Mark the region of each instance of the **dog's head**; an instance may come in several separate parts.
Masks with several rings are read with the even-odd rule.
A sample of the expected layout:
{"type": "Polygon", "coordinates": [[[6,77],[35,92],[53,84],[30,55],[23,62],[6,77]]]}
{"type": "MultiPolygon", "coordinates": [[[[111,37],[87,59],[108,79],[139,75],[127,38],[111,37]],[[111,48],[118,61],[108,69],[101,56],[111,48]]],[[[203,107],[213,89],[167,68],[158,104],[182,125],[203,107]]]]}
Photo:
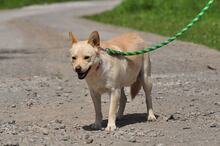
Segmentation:
{"type": "Polygon", "coordinates": [[[98,49],[100,46],[100,40],[99,35],[97,31],[95,31],[91,33],[88,40],[84,41],[78,41],[76,37],[70,32],[69,34],[72,40],[72,48],[71,46],[70,52],[72,59],[72,64],[73,68],[78,75],[79,80],[80,79],[84,79],[93,67],[96,63],[97,64],[98,49]]]}

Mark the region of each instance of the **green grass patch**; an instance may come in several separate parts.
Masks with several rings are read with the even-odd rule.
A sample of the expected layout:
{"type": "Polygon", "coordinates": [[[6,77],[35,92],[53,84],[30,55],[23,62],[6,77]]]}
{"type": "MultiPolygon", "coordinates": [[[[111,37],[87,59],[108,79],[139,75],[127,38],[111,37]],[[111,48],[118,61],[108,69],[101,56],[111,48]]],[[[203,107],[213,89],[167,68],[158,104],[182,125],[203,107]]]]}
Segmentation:
{"type": "MultiPolygon", "coordinates": [[[[97,21],[105,23],[112,24],[125,27],[132,28],[143,31],[155,33],[167,36],[171,36],[175,33],[181,29],[193,19],[200,11],[204,7],[208,0],[124,0],[121,4],[112,10],[99,14],[92,16],[86,16],[86,18],[97,21]]],[[[213,48],[220,50],[220,1],[216,0],[214,4],[211,8],[205,15],[202,20],[193,26],[193,28],[183,35],[180,39],[206,45],[213,48]]]]}
{"type": "Polygon", "coordinates": [[[0,0],[0,9],[6,9],[17,8],[25,6],[27,6],[35,4],[45,4],[57,2],[61,2],[72,1],[77,1],[75,0],[0,0]]]}

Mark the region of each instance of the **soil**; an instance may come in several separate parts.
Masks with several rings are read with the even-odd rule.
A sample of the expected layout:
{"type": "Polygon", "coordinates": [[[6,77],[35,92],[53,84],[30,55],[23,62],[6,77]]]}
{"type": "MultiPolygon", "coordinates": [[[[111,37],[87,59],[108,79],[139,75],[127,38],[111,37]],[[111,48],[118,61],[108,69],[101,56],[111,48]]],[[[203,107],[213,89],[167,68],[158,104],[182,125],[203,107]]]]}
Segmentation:
{"type": "MultiPolygon", "coordinates": [[[[118,129],[114,132],[98,131],[91,131],[89,125],[94,122],[94,108],[85,82],[78,80],[77,76],[72,69],[68,52],[70,45],[70,40],[68,40],[68,32],[71,31],[81,39],[87,38],[92,30],[99,30],[102,40],[104,40],[122,33],[134,30],[101,24],[83,19],[82,16],[96,13],[111,9],[121,1],[118,0],[107,0],[103,1],[89,1],[47,5],[41,6],[33,6],[20,9],[0,11],[0,130],[0,145],[5,146],[75,146],[83,145],[106,146],[142,146],[146,145],[153,146],[187,146],[191,145],[196,146],[220,146],[220,53],[213,49],[208,48],[204,46],[185,42],[177,41],[157,51],[151,53],[152,65],[152,74],[154,86],[152,95],[154,110],[157,116],[157,122],[150,122],[146,121],[146,109],[143,91],[140,92],[134,101],[128,100],[125,112],[125,116],[117,122],[118,129]]],[[[149,33],[138,32],[143,36],[147,43],[152,44],[164,40],[165,37],[149,33]]],[[[103,96],[102,100],[103,114],[104,116],[103,127],[106,126],[109,103],[109,97],[103,96]]],[[[127,88],[126,93],[130,98],[130,96],[127,88]]]]}

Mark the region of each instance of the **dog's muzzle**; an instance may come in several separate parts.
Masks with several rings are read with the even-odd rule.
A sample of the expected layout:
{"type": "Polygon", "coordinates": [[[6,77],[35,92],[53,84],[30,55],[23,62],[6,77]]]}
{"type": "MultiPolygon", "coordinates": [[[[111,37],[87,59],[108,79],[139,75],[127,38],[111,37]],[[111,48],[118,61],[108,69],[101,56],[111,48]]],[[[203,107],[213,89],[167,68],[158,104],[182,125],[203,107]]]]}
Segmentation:
{"type": "Polygon", "coordinates": [[[87,75],[91,68],[91,66],[90,66],[87,71],[83,72],[79,71],[81,72],[77,72],[79,80],[80,79],[84,79],[87,75]]]}

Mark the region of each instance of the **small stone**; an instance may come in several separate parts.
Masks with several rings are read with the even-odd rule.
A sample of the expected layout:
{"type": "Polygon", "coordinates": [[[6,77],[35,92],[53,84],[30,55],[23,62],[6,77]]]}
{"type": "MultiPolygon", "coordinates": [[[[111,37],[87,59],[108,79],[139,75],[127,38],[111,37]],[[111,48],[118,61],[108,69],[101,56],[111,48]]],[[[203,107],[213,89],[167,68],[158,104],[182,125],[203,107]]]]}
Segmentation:
{"type": "Polygon", "coordinates": [[[29,92],[33,90],[29,88],[28,89],[24,89],[29,92]]]}
{"type": "Polygon", "coordinates": [[[14,120],[12,120],[7,123],[9,124],[15,124],[17,122],[14,120]]]}
{"type": "Polygon", "coordinates": [[[137,142],[136,141],[135,137],[131,136],[133,137],[130,137],[128,141],[133,143],[137,142]]]}
{"type": "Polygon", "coordinates": [[[66,97],[69,97],[69,94],[67,93],[62,94],[66,97]]]}
{"type": "Polygon", "coordinates": [[[11,134],[15,135],[19,134],[14,130],[12,130],[11,134]]]}
{"type": "Polygon", "coordinates": [[[210,128],[214,128],[218,127],[218,124],[216,123],[212,123],[210,126],[210,128]]]}
{"type": "Polygon", "coordinates": [[[55,130],[59,130],[59,127],[55,126],[57,127],[54,127],[55,130]]]}
{"type": "Polygon", "coordinates": [[[110,141],[110,143],[109,141],[107,145],[112,145],[113,143],[113,141],[110,141]]]}
{"type": "Polygon", "coordinates": [[[14,103],[12,106],[11,104],[11,108],[16,108],[16,105],[14,103]]]}
{"type": "Polygon", "coordinates": [[[124,135],[126,133],[123,131],[119,131],[118,134],[120,135],[124,135]]]}
{"type": "Polygon", "coordinates": [[[60,129],[65,129],[67,127],[63,124],[61,124],[59,128],[60,129]]]}
{"type": "Polygon", "coordinates": [[[180,114],[174,113],[175,114],[171,114],[166,120],[166,121],[170,121],[171,120],[175,121],[180,119],[180,114]]]}
{"type": "Polygon", "coordinates": [[[140,136],[145,136],[144,132],[137,132],[137,135],[140,136]]]}
{"type": "Polygon", "coordinates": [[[220,106],[220,102],[215,102],[214,104],[218,106],[220,106]]]}
{"type": "Polygon", "coordinates": [[[36,93],[35,91],[33,94],[33,97],[37,97],[38,95],[37,91],[36,93]]]}
{"type": "Polygon", "coordinates": [[[211,70],[217,70],[214,66],[208,65],[207,64],[207,68],[211,70]]]}
{"type": "Polygon", "coordinates": [[[132,136],[135,136],[136,134],[136,132],[130,132],[131,137],[132,136]]]}
{"type": "Polygon", "coordinates": [[[83,137],[85,140],[90,138],[90,135],[89,134],[85,134],[83,137]]]}
{"type": "Polygon", "coordinates": [[[34,104],[35,103],[31,100],[26,103],[26,105],[29,107],[27,108],[31,108],[34,104]]]}
{"type": "Polygon", "coordinates": [[[56,96],[58,96],[58,97],[62,95],[60,94],[62,93],[56,92],[56,96]]]}
{"type": "Polygon", "coordinates": [[[156,133],[152,133],[151,132],[150,137],[157,137],[159,135],[156,133]]]}
{"type": "Polygon", "coordinates": [[[155,98],[157,99],[163,99],[165,97],[160,96],[158,97],[155,98]]]}
{"type": "Polygon", "coordinates": [[[64,104],[61,100],[58,104],[60,105],[64,104]]]}
{"type": "Polygon", "coordinates": [[[203,116],[209,116],[215,114],[215,112],[214,111],[210,111],[210,112],[203,114],[203,116]]]}
{"type": "Polygon", "coordinates": [[[156,144],[153,146],[166,146],[162,143],[158,143],[160,144],[156,144]]]}
{"type": "Polygon", "coordinates": [[[136,129],[133,127],[131,127],[130,130],[132,130],[132,131],[136,129]]]}
{"type": "Polygon", "coordinates": [[[49,131],[45,128],[42,129],[43,135],[48,135],[49,133],[49,131]]]}
{"type": "Polygon", "coordinates": [[[89,144],[93,143],[93,139],[91,138],[87,139],[86,139],[85,143],[88,144],[89,144]]]}
{"type": "Polygon", "coordinates": [[[215,114],[215,111],[210,111],[209,114],[215,114]]]}
{"type": "Polygon", "coordinates": [[[71,137],[67,135],[63,137],[62,140],[64,141],[68,141],[70,138],[71,137]]]}
{"type": "Polygon", "coordinates": [[[56,88],[58,89],[56,90],[63,90],[64,88],[60,86],[56,88]]]}
{"type": "Polygon", "coordinates": [[[192,128],[188,126],[186,127],[181,128],[184,130],[189,129],[190,129],[192,128]]]}
{"type": "Polygon", "coordinates": [[[58,119],[56,119],[55,122],[60,124],[64,121],[58,119]]]}

